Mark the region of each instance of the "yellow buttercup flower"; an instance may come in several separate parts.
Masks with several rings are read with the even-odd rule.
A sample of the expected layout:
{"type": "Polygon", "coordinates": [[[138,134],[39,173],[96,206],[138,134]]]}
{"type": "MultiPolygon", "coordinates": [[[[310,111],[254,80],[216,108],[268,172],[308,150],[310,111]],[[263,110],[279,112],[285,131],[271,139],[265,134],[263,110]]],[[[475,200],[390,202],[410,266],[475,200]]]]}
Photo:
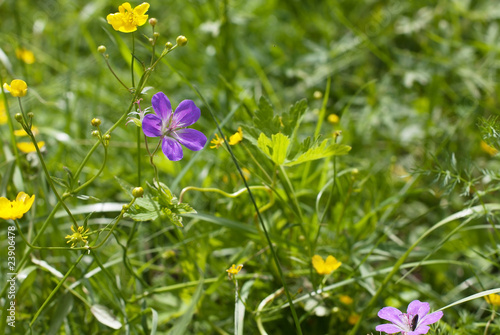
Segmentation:
{"type": "Polygon", "coordinates": [[[348,322],[350,325],[354,325],[359,321],[360,317],[358,314],[351,314],[348,318],[348,322]]]}
{"type": "Polygon", "coordinates": [[[74,233],[72,235],[68,235],[64,238],[69,239],[66,243],[72,243],[71,248],[74,248],[77,243],[82,243],[83,245],[87,245],[88,241],[87,242],[88,237],[87,234],[89,230],[89,228],[87,228],[84,232],[84,228],[83,226],[79,226],[76,232],[72,224],[71,229],[74,233]]]}
{"type": "Polygon", "coordinates": [[[132,9],[130,3],[126,2],[118,7],[119,12],[112,14],[107,15],[107,22],[112,25],[114,29],[118,31],[127,33],[132,32],[137,30],[137,26],[141,26],[145,24],[149,16],[145,14],[149,8],[149,4],[145,2],[139,5],[132,9]]]}
{"type": "Polygon", "coordinates": [[[336,260],[336,258],[330,255],[326,258],[326,262],[321,256],[317,255],[314,255],[312,259],[312,264],[318,274],[323,275],[327,275],[331,273],[337,269],[342,263],[336,260]]]}
{"type": "Polygon", "coordinates": [[[489,304],[496,306],[500,306],[500,295],[498,294],[490,294],[484,297],[489,304]]]}
{"type": "Polygon", "coordinates": [[[215,138],[211,140],[211,142],[209,143],[214,144],[210,146],[211,149],[215,148],[217,149],[222,146],[225,140],[224,139],[219,137],[218,134],[215,134],[215,138]]]}
{"type": "Polygon", "coordinates": [[[24,48],[19,48],[17,49],[16,50],[16,57],[21,60],[25,63],[28,64],[33,64],[35,61],[35,57],[33,52],[24,48]]]}
{"type": "Polygon", "coordinates": [[[481,141],[480,144],[481,149],[485,152],[492,156],[495,156],[498,152],[499,151],[495,148],[487,144],[485,141],[481,141]]]}
{"type": "MultiPolygon", "coordinates": [[[[24,129],[14,130],[14,135],[20,137],[28,136],[28,135],[24,129]]],[[[36,126],[32,126],[31,131],[35,136],[39,134],[39,131],[37,127],[36,126]]]]}
{"type": "MultiPolygon", "coordinates": [[[[17,145],[18,148],[21,152],[26,153],[36,152],[36,149],[33,143],[31,142],[21,142],[17,143],[17,145]]],[[[40,141],[39,143],[38,141],[38,146],[41,150],[42,147],[44,147],[45,143],[44,141],[40,141]]]]}
{"type": "Polygon", "coordinates": [[[25,213],[31,208],[33,204],[35,199],[35,195],[31,196],[31,197],[27,194],[23,192],[19,192],[15,200],[11,201],[4,197],[0,197],[0,218],[7,220],[10,219],[15,220],[13,219],[18,219],[22,218],[25,213]]]}
{"type": "Polygon", "coordinates": [[[2,100],[0,100],[0,125],[2,124],[6,124],[8,119],[7,118],[7,114],[6,114],[4,105],[2,100]]]}
{"type": "Polygon", "coordinates": [[[353,299],[349,296],[345,295],[341,295],[340,294],[339,299],[343,304],[348,305],[352,304],[353,303],[353,299]]]}
{"type": "Polygon", "coordinates": [[[233,266],[225,271],[229,273],[228,274],[229,278],[232,278],[232,276],[238,274],[242,268],[244,266],[241,264],[235,267],[235,264],[233,264],[231,265],[233,266]]]}
{"type": "Polygon", "coordinates": [[[28,87],[25,81],[18,79],[16,79],[12,81],[10,85],[6,83],[3,84],[3,88],[11,93],[12,96],[17,97],[23,97],[27,94],[28,87]]]}
{"type": "Polygon", "coordinates": [[[237,132],[234,135],[230,136],[229,143],[231,145],[235,145],[242,141],[243,137],[243,133],[241,127],[239,127],[237,132]]]}

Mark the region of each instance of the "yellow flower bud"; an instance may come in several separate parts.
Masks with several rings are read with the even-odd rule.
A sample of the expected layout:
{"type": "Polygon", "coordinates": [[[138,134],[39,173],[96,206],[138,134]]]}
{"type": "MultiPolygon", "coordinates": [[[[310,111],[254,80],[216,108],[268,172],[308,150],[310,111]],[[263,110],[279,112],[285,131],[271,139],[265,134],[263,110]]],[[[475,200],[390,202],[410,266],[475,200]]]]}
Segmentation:
{"type": "Polygon", "coordinates": [[[23,117],[21,113],[16,113],[15,116],[16,122],[17,120],[20,124],[23,120],[23,117]]]}
{"type": "Polygon", "coordinates": [[[185,46],[186,45],[188,41],[186,37],[182,35],[181,35],[177,37],[176,41],[177,45],[181,46],[185,46]]]}
{"type": "Polygon", "coordinates": [[[98,118],[93,118],[91,121],[91,125],[95,127],[96,127],[100,126],[101,122],[102,121],[98,118]]]}
{"type": "Polygon", "coordinates": [[[158,22],[156,18],[150,18],[149,20],[149,24],[154,27],[155,25],[156,27],[157,22],[158,22]]]}
{"type": "Polygon", "coordinates": [[[105,46],[104,45],[100,45],[97,49],[98,52],[102,54],[104,54],[106,51],[107,50],[105,46]]]}
{"type": "Polygon", "coordinates": [[[97,130],[92,131],[92,136],[97,137],[99,136],[99,131],[97,130]]]}
{"type": "Polygon", "coordinates": [[[165,47],[167,49],[171,49],[173,46],[174,45],[170,42],[166,42],[165,47]]]}
{"type": "Polygon", "coordinates": [[[142,197],[144,193],[144,191],[142,187],[137,187],[132,190],[132,194],[134,197],[135,198],[142,197]]]}

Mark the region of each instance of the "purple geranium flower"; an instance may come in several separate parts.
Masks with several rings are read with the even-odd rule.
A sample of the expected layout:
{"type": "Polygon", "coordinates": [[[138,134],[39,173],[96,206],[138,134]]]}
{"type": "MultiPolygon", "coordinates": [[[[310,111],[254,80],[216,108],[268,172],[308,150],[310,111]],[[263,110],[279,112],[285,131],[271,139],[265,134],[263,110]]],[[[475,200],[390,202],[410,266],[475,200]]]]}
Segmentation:
{"type": "Polygon", "coordinates": [[[400,332],[404,335],[414,335],[427,334],[430,328],[427,326],[436,322],[442,318],[444,312],[440,311],[429,314],[430,308],[429,303],[421,302],[418,300],[414,300],[408,305],[407,313],[403,313],[399,310],[393,307],[384,307],[378,312],[378,316],[383,319],[392,322],[392,324],[384,324],[376,326],[376,331],[383,332],[390,334],[395,334],[400,332]]]}
{"type": "Polygon", "coordinates": [[[169,160],[176,161],[183,159],[183,152],[180,143],[192,151],[199,151],[205,146],[207,139],[205,135],[199,131],[192,129],[184,128],[193,124],[199,119],[201,114],[199,109],[192,100],[185,100],[180,103],[174,113],[172,113],[171,103],[167,97],[163,92],[159,92],[152,97],[152,104],[155,114],[149,114],[145,115],[142,121],[142,128],[145,135],[149,137],[162,137],[162,151],[169,160]]]}

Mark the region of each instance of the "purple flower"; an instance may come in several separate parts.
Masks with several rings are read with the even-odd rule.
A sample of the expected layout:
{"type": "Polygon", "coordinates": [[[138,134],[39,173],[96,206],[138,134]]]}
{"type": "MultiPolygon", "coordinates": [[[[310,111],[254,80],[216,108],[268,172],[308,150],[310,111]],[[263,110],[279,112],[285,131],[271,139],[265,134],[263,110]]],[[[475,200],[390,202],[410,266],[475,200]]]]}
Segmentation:
{"type": "Polygon", "coordinates": [[[400,332],[404,335],[415,335],[426,334],[431,329],[427,326],[441,319],[443,315],[442,311],[435,312],[428,315],[430,308],[429,303],[421,302],[418,300],[414,300],[408,305],[407,313],[403,313],[399,310],[393,307],[384,307],[378,312],[378,316],[383,319],[392,322],[392,324],[384,324],[376,326],[376,331],[383,332],[390,334],[395,334],[400,332]]]}
{"type": "Polygon", "coordinates": [[[155,114],[149,114],[145,115],[142,121],[142,127],[144,134],[148,137],[162,137],[162,151],[169,160],[176,161],[183,159],[183,152],[180,143],[192,151],[199,151],[205,146],[207,139],[203,133],[194,129],[184,128],[193,124],[199,119],[201,114],[199,109],[192,100],[185,100],[181,102],[173,114],[170,101],[163,92],[159,92],[152,97],[152,104],[155,114]]]}

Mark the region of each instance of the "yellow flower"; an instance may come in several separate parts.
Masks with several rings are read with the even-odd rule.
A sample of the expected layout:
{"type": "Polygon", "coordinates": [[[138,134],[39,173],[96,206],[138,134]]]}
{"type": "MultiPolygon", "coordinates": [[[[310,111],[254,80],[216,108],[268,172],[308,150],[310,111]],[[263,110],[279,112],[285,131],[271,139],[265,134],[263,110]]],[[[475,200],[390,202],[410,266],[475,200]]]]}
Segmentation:
{"type": "Polygon", "coordinates": [[[68,235],[64,238],[69,239],[66,243],[72,243],[71,248],[74,248],[76,244],[80,242],[84,245],[87,245],[88,243],[87,239],[89,238],[86,235],[90,229],[88,227],[84,232],[84,228],[83,226],[79,226],[75,232],[74,228],[72,224],[71,229],[74,233],[72,235],[68,235]]]}
{"type": "MultiPolygon", "coordinates": [[[[17,145],[18,148],[21,152],[26,153],[36,152],[36,149],[33,143],[31,142],[21,142],[17,143],[17,145]]],[[[37,143],[40,149],[45,145],[45,141],[41,141],[37,143]]]]}
{"type": "Polygon", "coordinates": [[[500,295],[498,294],[490,294],[484,297],[489,304],[496,306],[500,306],[500,295]]]}
{"type": "Polygon", "coordinates": [[[357,314],[351,314],[348,318],[348,323],[351,325],[355,325],[358,321],[360,318],[361,317],[357,314]]]}
{"type": "Polygon", "coordinates": [[[11,93],[12,96],[17,97],[24,97],[26,94],[28,89],[27,85],[25,81],[18,79],[16,79],[12,81],[10,85],[6,83],[3,84],[3,88],[11,93]]]}
{"type": "Polygon", "coordinates": [[[233,266],[225,271],[229,273],[228,274],[229,278],[232,278],[232,275],[235,275],[239,273],[243,266],[242,264],[241,264],[236,267],[235,264],[233,264],[231,265],[233,266]]]}
{"type": "Polygon", "coordinates": [[[499,151],[495,148],[487,144],[486,142],[482,141],[481,141],[480,145],[482,150],[492,156],[495,156],[498,152],[499,151]]]}
{"type": "Polygon", "coordinates": [[[223,138],[219,138],[218,134],[215,134],[215,138],[211,140],[211,143],[214,144],[210,146],[211,149],[215,148],[217,149],[222,146],[225,140],[223,138]]]}
{"type": "Polygon", "coordinates": [[[229,145],[235,145],[242,141],[243,137],[243,133],[241,127],[239,127],[237,132],[234,135],[230,136],[229,143],[229,145]]]}
{"type": "Polygon", "coordinates": [[[338,123],[340,119],[338,115],[334,114],[330,114],[327,119],[330,123],[334,124],[338,123]]]}
{"type": "Polygon", "coordinates": [[[330,255],[326,258],[325,262],[322,257],[318,255],[314,255],[312,259],[313,268],[314,267],[318,274],[323,275],[327,275],[331,273],[337,269],[342,263],[336,260],[336,258],[330,255]]]}
{"type": "MultiPolygon", "coordinates": [[[[14,135],[19,137],[28,136],[28,135],[24,129],[14,130],[14,135]]],[[[39,134],[39,131],[37,127],[33,126],[31,129],[31,130],[34,136],[39,134]]]]}
{"type": "Polygon", "coordinates": [[[5,111],[4,105],[2,100],[0,100],[0,125],[2,124],[6,124],[8,119],[5,111]]]}
{"type": "Polygon", "coordinates": [[[24,63],[29,64],[33,64],[35,61],[35,57],[32,51],[22,48],[17,48],[16,51],[16,57],[24,62],[24,63]]]}
{"type": "Polygon", "coordinates": [[[341,295],[339,298],[339,299],[343,304],[348,305],[352,304],[353,303],[353,299],[350,297],[346,295],[341,295]]]}
{"type": "Polygon", "coordinates": [[[31,197],[27,194],[23,192],[19,192],[15,201],[10,201],[4,197],[0,197],[0,218],[7,220],[8,219],[18,219],[22,218],[25,213],[31,208],[33,204],[35,199],[35,195],[31,196],[31,197]]]}
{"type": "Polygon", "coordinates": [[[145,14],[149,8],[149,4],[145,2],[137,6],[133,10],[129,2],[125,2],[118,8],[119,12],[112,14],[107,15],[107,22],[112,25],[114,29],[118,31],[127,33],[132,32],[137,30],[137,26],[141,26],[145,24],[149,16],[145,14]]]}

